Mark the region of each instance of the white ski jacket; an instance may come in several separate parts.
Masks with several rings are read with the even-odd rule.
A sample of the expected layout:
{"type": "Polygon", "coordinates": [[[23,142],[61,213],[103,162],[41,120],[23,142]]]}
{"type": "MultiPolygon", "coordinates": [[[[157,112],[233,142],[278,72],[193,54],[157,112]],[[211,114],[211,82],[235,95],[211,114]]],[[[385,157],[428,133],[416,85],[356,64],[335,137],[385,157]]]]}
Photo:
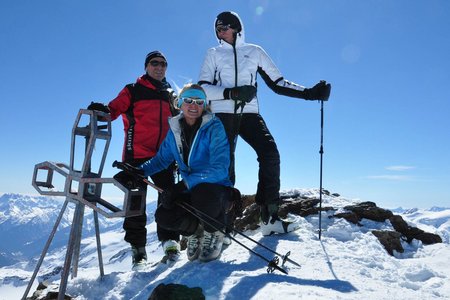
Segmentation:
{"type": "MultiPolygon", "coordinates": [[[[268,86],[276,93],[293,97],[302,98],[304,87],[284,79],[281,73],[262,47],[254,44],[245,43],[244,27],[240,18],[236,13],[234,13],[239,20],[242,28],[241,32],[237,34],[235,46],[219,39],[219,46],[211,48],[207,51],[205,59],[200,72],[199,83],[205,90],[211,109],[213,113],[234,113],[235,105],[235,100],[224,99],[223,93],[225,88],[231,88],[246,85],[250,85],[257,86],[257,73],[259,73],[268,86]]],[[[246,104],[242,113],[259,113],[258,100],[256,96],[252,101],[246,104]]]]}

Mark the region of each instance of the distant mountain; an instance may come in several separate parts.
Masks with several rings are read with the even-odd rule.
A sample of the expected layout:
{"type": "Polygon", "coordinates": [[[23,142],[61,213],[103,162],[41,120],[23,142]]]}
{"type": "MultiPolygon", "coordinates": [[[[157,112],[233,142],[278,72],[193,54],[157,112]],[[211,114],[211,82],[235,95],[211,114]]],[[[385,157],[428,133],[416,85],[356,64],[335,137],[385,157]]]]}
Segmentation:
{"type": "MultiPolygon", "coordinates": [[[[0,242],[0,267],[11,265],[20,261],[27,260],[41,253],[63,205],[64,198],[36,196],[31,196],[16,194],[5,194],[0,197],[0,242]]],[[[74,209],[74,204],[69,203],[51,245],[50,250],[61,247],[67,244],[67,240],[70,233],[70,226],[72,221],[74,209]]],[[[84,235],[91,235],[94,231],[93,219],[90,210],[86,210],[83,227],[84,235]]],[[[105,220],[105,218],[99,218],[100,228],[104,229],[108,228],[112,229],[121,225],[121,221],[116,219],[112,220],[105,220]]]]}
{"type": "Polygon", "coordinates": [[[444,242],[448,243],[450,242],[450,238],[449,234],[450,230],[450,208],[438,207],[432,207],[428,209],[418,209],[416,208],[412,209],[404,210],[400,212],[404,218],[404,219],[422,229],[431,231],[434,230],[441,236],[444,242]]]}

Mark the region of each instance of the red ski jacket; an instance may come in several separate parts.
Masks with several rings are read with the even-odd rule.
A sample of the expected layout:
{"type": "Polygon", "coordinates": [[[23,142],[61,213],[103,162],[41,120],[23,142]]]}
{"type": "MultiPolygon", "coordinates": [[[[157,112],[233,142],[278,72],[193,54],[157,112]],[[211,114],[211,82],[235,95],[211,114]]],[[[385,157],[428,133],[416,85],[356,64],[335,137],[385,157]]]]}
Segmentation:
{"type": "Polygon", "coordinates": [[[137,160],[148,159],[154,156],[157,152],[168,131],[168,118],[172,115],[170,102],[171,98],[170,85],[166,81],[160,82],[153,79],[147,75],[143,75],[137,79],[136,83],[125,86],[114,100],[108,104],[112,120],[117,119],[121,114],[124,125],[124,145],[122,158],[124,162],[131,162],[137,160]]]}

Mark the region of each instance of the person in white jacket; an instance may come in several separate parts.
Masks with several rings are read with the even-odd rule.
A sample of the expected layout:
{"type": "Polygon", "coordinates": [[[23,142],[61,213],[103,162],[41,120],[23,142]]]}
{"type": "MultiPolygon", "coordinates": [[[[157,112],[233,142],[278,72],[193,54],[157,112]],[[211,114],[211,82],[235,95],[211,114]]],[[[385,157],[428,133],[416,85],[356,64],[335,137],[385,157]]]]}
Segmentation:
{"type": "Polygon", "coordinates": [[[255,201],[260,206],[263,235],[289,232],[298,228],[298,223],[281,219],[278,214],[280,202],[279,192],[280,188],[280,158],[276,143],[259,112],[258,99],[256,95],[258,74],[272,90],[278,94],[309,100],[328,100],[331,88],[325,81],[321,81],[312,88],[307,88],[284,79],[279,70],[264,50],[258,45],[246,43],[243,24],[237,13],[228,11],[219,14],[216,18],[214,28],[219,45],[208,50],[201,69],[198,83],[204,88],[212,111],[220,118],[225,128],[229,140],[231,153],[230,176],[233,183],[235,182],[234,165],[234,152],[238,134],[256,151],[259,164],[258,184],[255,201]]]}

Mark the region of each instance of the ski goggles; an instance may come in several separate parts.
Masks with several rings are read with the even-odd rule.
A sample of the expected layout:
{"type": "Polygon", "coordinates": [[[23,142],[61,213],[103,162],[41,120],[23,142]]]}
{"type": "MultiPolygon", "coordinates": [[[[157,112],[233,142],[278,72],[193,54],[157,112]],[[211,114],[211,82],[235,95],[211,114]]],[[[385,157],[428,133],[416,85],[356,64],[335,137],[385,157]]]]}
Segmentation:
{"type": "Polygon", "coordinates": [[[160,66],[164,68],[167,67],[167,62],[165,61],[160,61],[152,60],[154,61],[150,61],[149,64],[154,67],[160,66]]]}
{"type": "Polygon", "coordinates": [[[207,102],[203,99],[199,99],[195,98],[184,97],[186,98],[181,98],[182,102],[186,104],[190,104],[194,103],[199,106],[205,106],[205,102],[207,102]]]}
{"type": "Polygon", "coordinates": [[[194,103],[200,106],[206,107],[206,95],[204,91],[202,90],[193,89],[189,89],[187,90],[186,90],[179,96],[178,101],[178,107],[182,107],[180,106],[184,104],[182,103],[190,104],[194,103]]]}
{"type": "Polygon", "coordinates": [[[223,32],[229,30],[231,27],[231,25],[227,24],[229,25],[220,25],[216,26],[216,31],[219,32],[223,32]]]}
{"type": "Polygon", "coordinates": [[[206,107],[206,95],[203,90],[195,89],[188,89],[183,92],[179,97],[178,102],[178,107],[181,107],[183,103],[190,104],[194,103],[197,105],[201,106],[206,107]]]}

